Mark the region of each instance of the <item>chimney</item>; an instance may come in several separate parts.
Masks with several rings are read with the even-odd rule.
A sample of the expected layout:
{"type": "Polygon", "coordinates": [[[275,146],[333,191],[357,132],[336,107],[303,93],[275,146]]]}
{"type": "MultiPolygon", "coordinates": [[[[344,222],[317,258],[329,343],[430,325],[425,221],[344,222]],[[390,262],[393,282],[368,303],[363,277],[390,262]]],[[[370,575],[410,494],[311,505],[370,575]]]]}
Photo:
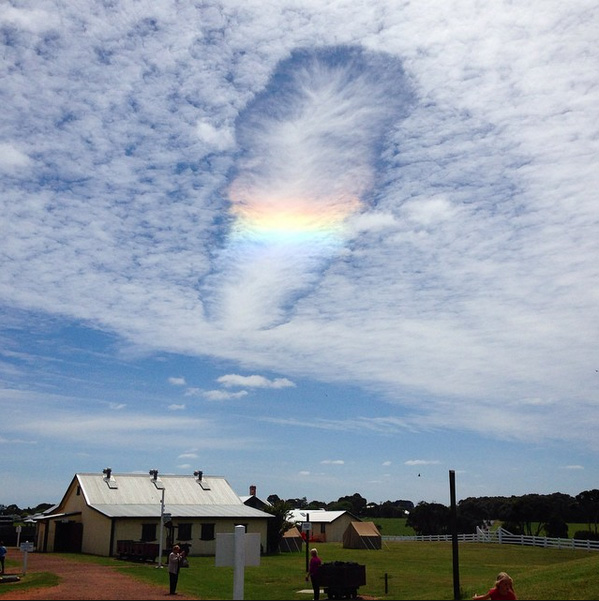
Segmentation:
{"type": "Polygon", "coordinates": [[[249,490],[250,495],[252,496],[256,496],[256,486],[254,485],[250,485],[249,490]]]}
{"type": "Polygon", "coordinates": [[[201,481],[203,476],[203,472],[199,470],[198,471],[194,471],[194,476],[196,476],[197,480],[200,481],[201,481]]]}
{"type": "Polygon", "coordinates": [[[111,471],[112,471],[110,467],[108,467],[103,470],[103,474],[104,474],[106,479],[110,479],[111,475],[111,471]]]}

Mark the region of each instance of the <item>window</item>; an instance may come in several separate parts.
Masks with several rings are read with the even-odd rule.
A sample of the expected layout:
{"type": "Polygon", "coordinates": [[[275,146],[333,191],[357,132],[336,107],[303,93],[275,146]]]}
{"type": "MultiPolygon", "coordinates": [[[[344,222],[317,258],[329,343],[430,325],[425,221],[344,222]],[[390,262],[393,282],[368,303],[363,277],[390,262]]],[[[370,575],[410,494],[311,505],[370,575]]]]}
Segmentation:
{"type": "Polygon", "coordinates": [[[202,523],[201,526],[201,533],[200,540],[215,540],[215,523],[202,523]]]}
{"type": "Polygon", "coordinates": [[[178,540],[192,540],[192,523],[178,523],[178,540]]]}
{"type": "Polygon", "coordinates": [[[321,523],[320,528],[321,533],[324,534],[326,533],[326,525],[325,523],[321,523]]]}
{"type": "Polygon", "coordinates": [[[141,541],[152,541],[156,540],[156,528],[157,528],[156,524],[142,524],[142,528],[141,541]]]}

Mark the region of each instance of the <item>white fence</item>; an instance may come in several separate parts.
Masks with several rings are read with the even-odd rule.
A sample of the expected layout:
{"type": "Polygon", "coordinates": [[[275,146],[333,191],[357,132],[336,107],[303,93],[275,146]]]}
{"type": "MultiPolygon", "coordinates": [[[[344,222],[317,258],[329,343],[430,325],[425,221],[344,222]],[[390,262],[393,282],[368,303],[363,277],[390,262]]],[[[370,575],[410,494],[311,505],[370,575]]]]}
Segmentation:
{"type": "MultiPolygon", "coordinates": [[[[458,542],[478,542],[508,544],[514,544],[549,548],[568,549],[577,549],[591,551],[599,551],[599,541],[563,538],[554,538],[537,536],[515,535],[502,528],[492,531],[477,528],[477,532],[473,534],[457,534],[458,542]]],[[[452,542],[452,535],[431,535],[429,536],[382,536],[383,541],[396,541],[405,542],[409,541],[428,542],[452,542]]]]}

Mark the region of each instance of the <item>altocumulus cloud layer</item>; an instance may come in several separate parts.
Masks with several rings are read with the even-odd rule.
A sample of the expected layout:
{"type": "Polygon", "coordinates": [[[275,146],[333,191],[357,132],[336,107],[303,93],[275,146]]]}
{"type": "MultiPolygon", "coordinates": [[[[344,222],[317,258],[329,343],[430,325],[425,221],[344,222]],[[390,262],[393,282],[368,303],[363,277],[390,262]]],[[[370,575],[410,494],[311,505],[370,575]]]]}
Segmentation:
{"type": "Polygon", "coordinates": [[[535,442],[566,440],[597,451],[599,340],[598,132],[599,106],[597,27],[599,10],[593,1],[472,4],[461,0],[437,2],[275,2],[93,2],[40,0],[7,2],[0,7],[1,40],[0,194],[2,264],[0,290],[6,346],[31,315],[55,316],[109,332],[136,349],[237,362],[252,373],[264,371],[333,384],[352,383],[389,407],[387,415],[371,419],[366,402],[359,426],[382,432],[435,428],[485,433],[501,422],[497,436],[535,442]]]}

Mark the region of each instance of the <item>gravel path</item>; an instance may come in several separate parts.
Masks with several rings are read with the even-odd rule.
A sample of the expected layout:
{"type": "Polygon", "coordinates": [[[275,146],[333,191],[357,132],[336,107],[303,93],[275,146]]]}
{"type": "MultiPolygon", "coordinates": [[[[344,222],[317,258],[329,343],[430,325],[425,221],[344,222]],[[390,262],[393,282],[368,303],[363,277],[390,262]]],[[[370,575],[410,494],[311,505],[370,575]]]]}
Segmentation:
{"type": "MultiPolygon", "coordinates": [[[[27,564],[27,573],[11,592],[3,592],[2,587],[8,585],[0,584],[0,600],[62,600],[66,601],[75,600],[91,601],[100,600],[159,600],[164,601],[174,598],[184,600],[200,598],[187,596],[177,593],[176,597],[168,594],[168,571],[164,569],[164,587],[144,583],[122,573],[115,567],[72,561],[47,553],[28,553],[27,564]],[[34,572],[53,572],[61,578],[61,583],[53,587],[19,589],[20,585],[34,572]]],[[[8,548],[11,559],[18,558],[19,568],[6,569],[6,574],[20,574],[23,564],[21,551],[17,548],[8,548]]]]}

